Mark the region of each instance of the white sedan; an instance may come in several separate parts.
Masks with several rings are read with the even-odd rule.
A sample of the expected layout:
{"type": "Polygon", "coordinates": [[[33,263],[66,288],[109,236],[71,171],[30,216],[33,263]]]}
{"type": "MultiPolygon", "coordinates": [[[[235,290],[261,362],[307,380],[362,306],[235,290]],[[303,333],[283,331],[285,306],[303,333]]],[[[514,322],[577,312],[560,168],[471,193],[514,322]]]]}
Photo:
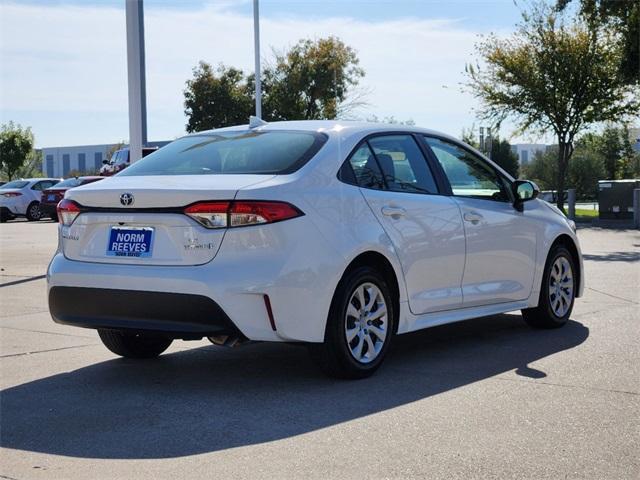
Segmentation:
{"type": "Polygon", "coordinates": [[[60,182],[60,179],[50,178],[33,178],[29,179],[24,179],[14,180],[0,186],[0,223],[18,217],[25,217],[30,221],[39,220],[41,216],[40,205],[42,191],[60,182]]]}
{"type": "Polygon", "coordinates": [[[249,341],[306,342],[322,368],[331,375],[349,378],[368,377],[382,364],[394,336],[437,325],[522,309],[524,321],[537,328],[554,328],[564,325],[584,287],[582,260],[574,224],[554,207],[536,198],[538,190],[534,183],[514,179],[474,149],[445,134],[414,127],[332,121],[298,121],[231,127],[185,136],[141,160],[112,178],[68,191],[58,208],[60,243],[47,273],[50,311],[55,322],[97,329],[106,348],[123,357],[144,358],[159,356],[175,339],[208,338],[217,344],[234,345],[249,341]]]}

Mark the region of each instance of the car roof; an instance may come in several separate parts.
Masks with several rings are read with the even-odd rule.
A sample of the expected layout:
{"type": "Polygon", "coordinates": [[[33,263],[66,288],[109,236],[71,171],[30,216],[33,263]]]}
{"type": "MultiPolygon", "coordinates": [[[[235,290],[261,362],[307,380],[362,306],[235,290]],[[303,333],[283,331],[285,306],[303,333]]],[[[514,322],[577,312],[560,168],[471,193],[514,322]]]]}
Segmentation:
{"type": "Polygon", "coordinates": [[[54,181],[58,182],[62,180],[59,178],[22,178],[18,179],[11,180],[13,181],[25,181],[29,182],[46,181],[54,181]]]}
{"type": "MultiPolygon", "coordinates": [[[[331,136],[341,136],[359,133],[366,135],[379,132],[411,132],[422,133],[451,139],[460,142],[454,137],[437,131],[409,125],[341,120],[298,120],[294,121],[267,122],[263,125],[251,129],[257,131],[276,131],[281,130],[319,132],[325,133],[331,136]]],[[[198,132],[190,135],[212,134],[221,132],[244,131],[250,128],[248,124],[233,126],[198,132]]]]}

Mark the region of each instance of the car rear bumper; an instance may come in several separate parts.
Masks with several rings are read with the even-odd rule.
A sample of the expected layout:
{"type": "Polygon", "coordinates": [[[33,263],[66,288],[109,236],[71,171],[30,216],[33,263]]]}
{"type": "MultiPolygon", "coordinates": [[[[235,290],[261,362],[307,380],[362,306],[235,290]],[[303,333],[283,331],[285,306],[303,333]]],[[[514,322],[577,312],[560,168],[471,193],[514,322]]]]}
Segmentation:
{"type": "Polygon", "coordinates": [[[51,203],[41,203],[40,206],[41,213],[48,216],[56,214],[56,212],[57,204],[51,203]]]}
{"type": "Polygon", "coordinates": [[[4,218],[8,218],[10,219],[15,217],[17,215],[14,213],[8,208],[4,206],[0,206],[0,215],[4,218]]]}
{"type": "Polygon", "coordinates": [[[54,321],[58,323],[88,328],[125,329],[136,331],[148,331],[161,332],[177,338],[210,336],[215,335],[241,335],[237,328],[218,304],[210,298],[200,295],[177,293],[59,286],[49,289],[49,308],[54,321]]]}

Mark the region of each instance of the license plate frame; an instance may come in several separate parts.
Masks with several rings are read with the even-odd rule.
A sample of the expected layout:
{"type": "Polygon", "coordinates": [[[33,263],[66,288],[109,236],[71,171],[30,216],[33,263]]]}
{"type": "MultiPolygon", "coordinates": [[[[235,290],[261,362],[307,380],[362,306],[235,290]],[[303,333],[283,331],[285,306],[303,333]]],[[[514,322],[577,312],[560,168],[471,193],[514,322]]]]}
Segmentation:
{"type": "Polygon", "coordinates": [[[111,226],[109,230],[108,241],[106,251],[106,255],[111,257],[126,258],[148,258],[152,257],[154,237],[155,237],[155,231],[154,227],[138,226],[134,227],[130,226],[111,226]]]}
{"type": "Polygon", "coordinates": [[[56,198],[55,194],[49,194],[47,197],[47,201],[54,202],[56,198]]]}

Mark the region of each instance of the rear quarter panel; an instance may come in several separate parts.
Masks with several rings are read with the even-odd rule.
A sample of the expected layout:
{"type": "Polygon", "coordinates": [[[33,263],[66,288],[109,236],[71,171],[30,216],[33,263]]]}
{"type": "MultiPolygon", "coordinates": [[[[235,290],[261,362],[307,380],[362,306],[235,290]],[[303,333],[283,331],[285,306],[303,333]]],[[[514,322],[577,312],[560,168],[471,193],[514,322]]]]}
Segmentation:
{"type": "MultiPolygon", "coordinates": [[[[244,188],[238,192],[236,199],[257,199],[287,201],[301,209],[305,214],[306,229],[296,237],[297,243],[289,253],[290,261],[284,263],[289,270],[280,274],[268,289],[278,328],[278,334],[286,338],[315,342],[323,341],[327,317],[335,290],[348,265],[361,253],[372,251],[384,255],[392,265],[399,281],[400,302],[407,302],[403,276],[396,254],[388,237],[366,203],[358,187],[342,183],[336,177],[343,155],[337,138],[330,139],[314,159],[293,175],[280,176],[258,185],[244,188]]],[[[217,262],[228,249],[235,249],[238,254],[247,250],[247,245],[241,246],[229,233],[225,238],[217,262]]]]}

